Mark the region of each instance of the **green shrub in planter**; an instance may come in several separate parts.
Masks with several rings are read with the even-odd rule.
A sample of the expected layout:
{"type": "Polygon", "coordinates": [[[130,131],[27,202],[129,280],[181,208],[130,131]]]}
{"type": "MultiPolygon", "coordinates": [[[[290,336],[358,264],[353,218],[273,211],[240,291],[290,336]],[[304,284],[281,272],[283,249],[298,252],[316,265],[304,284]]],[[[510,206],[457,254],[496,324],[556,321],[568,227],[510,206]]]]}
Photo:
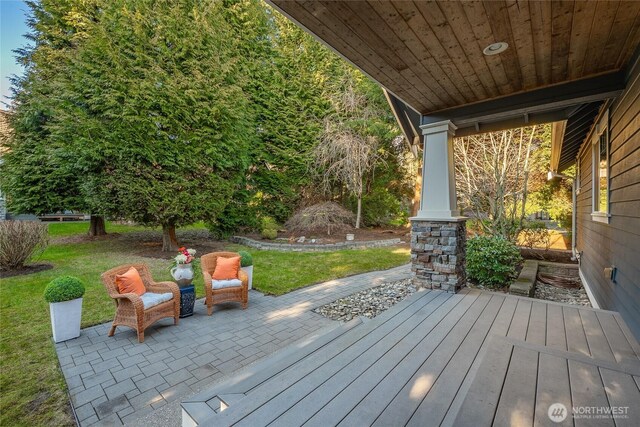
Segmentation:
{"type": "Polygon", "coordinates": [[[482,285],[490,287],[500,287],[508,285],[515,275],[516,271],[515,267],[522,259],[519,251],[516,245],[502,237],[496,236],[479,236],[469,239],[467,243],[466,260],[468,277],[476,280],[482,285]]]}
{"type": "Polygon", "coordinates": [[[238,252],[241,257],[241,267],[245,267],[252,266],[253,264],[253,260],[251,255],[249,252],[240,250],[242,251],[238,252]]]}
{"type": "Polygon", "coordinates": [[[51,281],[47,286],[44,293],[45,300],[50,303],[54,303],[68,301],[82,297],[85,292],[85,288],[80,279],[70,276],[61,276],[51,281]]]}

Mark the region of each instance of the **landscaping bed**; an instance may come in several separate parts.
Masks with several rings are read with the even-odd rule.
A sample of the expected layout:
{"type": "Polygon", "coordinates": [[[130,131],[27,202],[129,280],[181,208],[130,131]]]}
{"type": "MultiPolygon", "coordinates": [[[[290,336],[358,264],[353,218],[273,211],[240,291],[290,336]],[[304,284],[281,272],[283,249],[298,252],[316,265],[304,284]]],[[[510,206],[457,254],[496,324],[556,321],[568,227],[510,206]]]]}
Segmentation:
{"type": "Polygon", "coordinates": [[[358,316],[363,316],[369,318],[373,318],[404,299],[415,292],[416,288],[409,279],[399,281],[386,283],[363,291],[358,292],[324,305],[313,310],[315,312],[333,320],[344,321],[349,321],[358,316]]]}
{"type": "Polygon", "coordinates": [[[534,298],[563,303],[592,307],[585,289],[580,279],[577,268],[569,265],[550,263],[540,263],[535,285],[534,298]],[[559,279],[556,286],[548,283],[550,278],[559,279]]]}
{"type": "Polygon", "coordinates": [[[246,233],[240,234],[237,236],[246,237],[255,240],[274,243],[314,245],[315,244],[330,244],[346,242],[346,234],[354,234],[354,242],[367,241],[384,240],[396,238],[403,240],[407,240],[410,235],[410,229],[402,227],[400,228],[383,228],[353,229],[343,232],[336,232],[329,235],[325,233],[291,233],[287,231],[278,231],[276,238],[271,240],[265,239],[258,233],[246,233]],[[302,241],[299,240],[304,237],[302,241]]]}

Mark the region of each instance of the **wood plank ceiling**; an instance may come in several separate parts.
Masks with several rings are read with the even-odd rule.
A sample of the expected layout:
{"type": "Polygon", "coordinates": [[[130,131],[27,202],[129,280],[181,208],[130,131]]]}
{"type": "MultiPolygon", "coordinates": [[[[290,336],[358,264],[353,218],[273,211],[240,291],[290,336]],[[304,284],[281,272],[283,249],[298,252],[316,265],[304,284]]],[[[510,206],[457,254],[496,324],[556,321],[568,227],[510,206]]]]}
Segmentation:
{"type": "Polygon", "coordinates": [[[476,1],[401,1],[268,0],[277,8],[324,41],[398,97],[424,115],[455,107],[619,70],[629,62],[640,42],[640,1],[533,1],[511,0],[476,1]],[[482,50],[493,42],[506,42],[510,46],[505,52],[492,56],[483,55],[482,50]]]}

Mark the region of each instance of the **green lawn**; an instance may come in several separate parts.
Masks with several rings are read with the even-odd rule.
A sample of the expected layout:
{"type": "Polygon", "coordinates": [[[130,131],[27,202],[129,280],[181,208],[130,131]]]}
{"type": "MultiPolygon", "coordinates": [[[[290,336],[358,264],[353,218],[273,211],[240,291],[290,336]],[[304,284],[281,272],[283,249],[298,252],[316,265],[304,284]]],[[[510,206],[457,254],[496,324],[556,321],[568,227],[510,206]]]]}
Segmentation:
{"type": "Polygon", "coordinates": [[[254,265],[253,287],[264,293],[280,295],[305,286],[368,271],[383,270],[409,262],[409,250],[404,248],[392,247],[361,250],[344,250],[332,252],[298,253],[267,251],[253,251],[254,265]]]}
{"type": "MultiPolygon", "coordinates": [[[[49,235],[53,238],[87,234],[90,222],[82,222],[53,222],[49,223],[49,235]]],[[[130,225],[111,222],[107,220],[105,227],[107,233],[123,233],[135,231],[156,230],[160,230],[160,226],[155,228],[136,225],[130,225]]],[[[199,222],[182,228],[180,230],[191,229],[205,229],[204,223],[199,222]]]]}
{"type": "MultiPolygon", "coordinates": [[[[48,307],[42,297],[46,284],[56,276],[73,275],[83,280],[87,289],[84,297],[82,326],[86,327],[111,320],[114,312],[113,303],[106,293],[99,277],[102,272],[116,265],[132,262],[143,262],[149,265],[156,280],[170,280],[171,261],[138,257],[126,252],[114,252],[109,239],[83,243],[52,244],[37,261],[54,264],[54,269],[30,275],[1,279],[0,288],[0,426],[73,425],[64,379],[60,371],[51,335],[48,307]]],[[[386,269],[409,261],[408,249],[390,248],[324,253],[290,253],[253,250],[230,244],[228,250],[246,249],[254,256],[254,288],[266,292],[279,295],[303,286],[366,271],[386,269]]],[[[50,234],[55,237],[86,233],[87,223],[51,223],[50,234]]],[[[107,231],[122,233],[142,230],[142,227],[107,224],[107,231]]],[[[197,270],[195,279],[198,298],[204,296],[201,275],[197,270]]]]}

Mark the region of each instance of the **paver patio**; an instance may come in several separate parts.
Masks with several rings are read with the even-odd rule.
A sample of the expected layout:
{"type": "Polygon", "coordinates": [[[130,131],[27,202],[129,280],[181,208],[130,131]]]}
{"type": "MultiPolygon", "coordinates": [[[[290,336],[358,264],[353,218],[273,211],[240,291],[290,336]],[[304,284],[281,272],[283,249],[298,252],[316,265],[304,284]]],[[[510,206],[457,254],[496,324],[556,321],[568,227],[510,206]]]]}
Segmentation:
{"type": "Polygon", "coordinates": [[[55,345],[64,376],[68,385],[73,407],[80,425],[118,425],[136,423],[143,425],[180,425],[180,412],[179,401],[265,356],[273,353],[287,345],[316,333],[323,333],[342,324],[313,313],[312,309],[341,297],[387,282],[408,278],[411,274],[408,265],[384,271],[367,273],[311,286],[277,297],[267,296],[255,291],[250,291],[248,308],[242,311],[237,304],[217,305],[212,316],[207,316],[202,300],[197,300],[194,316],[180,320],[180,324],[174,327],[172,319],[164,319],[146,330],[144,343],[138,344],[135,331],[121,326],[113,337],[107,337],[110,322],[83,330],[79,338],[55,345]]]}

